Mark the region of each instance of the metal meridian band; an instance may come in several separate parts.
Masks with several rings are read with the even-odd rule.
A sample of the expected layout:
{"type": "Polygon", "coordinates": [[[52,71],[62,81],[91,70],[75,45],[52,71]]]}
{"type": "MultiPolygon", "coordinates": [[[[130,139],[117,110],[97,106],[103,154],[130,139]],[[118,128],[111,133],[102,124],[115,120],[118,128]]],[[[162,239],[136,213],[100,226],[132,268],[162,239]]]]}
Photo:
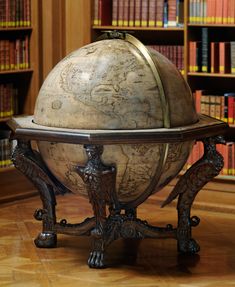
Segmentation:
{"type": "Polygon", "coordinates": [[[162,104],[163,118],[163,124],[164,128],[170,128],[170,117],[169,106],[165,93],[160,76],[158,70],[157,71],[156,59],[153,58],[149,52],[149,51],[138,39],[133,36],[129,34],[125,34],[125,40],[127,41],[133,45],[139,50],[146,60],[149,65],[151,69],[158,86],[160,94],[160,99],[162,104]]]}
{"type": "MultiPolygon", "coordinates": [[[[105,34],[101,35],[98,40],[111,39],[119,39],[127,41],[138,49],[148,63],[153,74],[160,92],[160,98],[162,106],[163,116],[163,124],[164,128],[170,128],[170,119],[169,106],[164,90],[160,76],[157,69],[158,65],[157,64],[157,59],[153,58],[148,49],[136,38],[123,30],[122,32],[114,30],[115,31],[105,31],[105,34]]],[[[133,208],[137,206],[146,200],[154,191],[156,187],[159,182],[162,172],[165,166],[169,151],[169,143],[163,143],[162,146],[162,151],[158,166],[151,182],[144,194],[143,193],[140,197],[133,201],[128,203],[128,208],[133,208]]]]}
{"type": "MultiPolygon", "coordinates": [[[[129,34],[126,34],[124,39],[136,47],[141,53],[146,60],[149,65],[151,69],[157,84],[160,94],[160,98],[162,107],[163,117],[163,124],[164,128],[170,128],[170,118],[169,107],[168,103],[162,83],[159,73],[157,69],[157,65],[154,58],[151,55],[148,49],[142,44],[143,43],[133,36],[129,34]]],[[[138,198],[136,201],[136,206],[145,201],[148,197],[150,195],[154,192],[154,190],[159,182],[162,172],[164,169],[168,155],[169,151],[169,144],[165,142],[162,146],[162,151],[161,156],[159,160],[157,169],[151,183],[144,194],[144,198],[140,198],[142,202],[138,202],[138,198]]]]}
{"type": "Polygon", "coordinates": [[[153,57],[152,56],[148,49],[147,49],[143,43],[136,38],[125,31],[121,31],[114,30],[110,31],[104,31],[104,34],[101,35],[97,40],[97,41],[101,40],[110,39],[119,39],[124,40],[130,43],[138,49],[145,59],[149,65],[157,84],[159,89],[162,108],[163,114],[163,127],[166,128],[170,128],[170,115],[169,106],[162,83],[159,73],[157,69],[158,66],[157,59],[153,57]]]}

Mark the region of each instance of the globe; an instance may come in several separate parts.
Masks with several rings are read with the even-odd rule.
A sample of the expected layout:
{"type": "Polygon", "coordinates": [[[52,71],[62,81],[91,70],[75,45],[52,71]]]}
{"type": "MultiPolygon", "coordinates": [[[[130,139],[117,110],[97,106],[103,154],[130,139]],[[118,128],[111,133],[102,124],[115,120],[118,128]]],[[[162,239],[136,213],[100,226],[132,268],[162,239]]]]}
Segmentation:
{"type": "MultiPolygon", "coordinates": [[[[159,53],[147,48],[134,37],[129,35],[122,39],[104,39],[85,46],[73,52],[60,61],[47,76],[39,92],[36,102],[34,114],[34,122],[43,126],[79,130],[98,131],[96,132],[123,130],[133,133],[138,130],[169,129],[176,127],[182,127],[196,123],[198,119],[190,89],[179,71],[169,60],[159,53]]],[[[158,191],[167,184],[177,175],[184,165],[192,148],[193,141],[175,142],[169,142],[163,143],[105,144],[101,160],[108,165],[115,165],[117,171],[116,186],[117,199],[124,205],[132,202],[134,206],[140,204],[145,198],[158,191]]],[[[87,192],[83,181],[75,170],[76,165],[84,166],[88,160],[82,144],[73,144],[38,141],[38,148],[46,164],[54,175],[71,191],[87,197],[87,192]]]]}

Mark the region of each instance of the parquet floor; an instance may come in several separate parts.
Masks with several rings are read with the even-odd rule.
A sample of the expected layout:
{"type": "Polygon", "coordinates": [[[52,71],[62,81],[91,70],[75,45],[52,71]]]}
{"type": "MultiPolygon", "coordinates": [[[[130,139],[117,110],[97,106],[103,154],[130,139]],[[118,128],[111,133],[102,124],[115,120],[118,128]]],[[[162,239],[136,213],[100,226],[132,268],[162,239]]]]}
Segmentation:
{"type": "MultiPolygon", "coordinates": [[[[186,257],[178,256],[176,248],[176,240],[165,240],[147,239],[140,241],[128,241],[118,240],[109,247],[106,258],[110,267],[102,270],[89,269],[86,263],[90,248],[90,238],[61,235],[58,235],[58,248],[52,249],[39,249],[34,246],[33,240],[41,229],[41,223],[35,220],[32,215],[35,209],[42,206],[37,197],[0,207],[0,286],[16,286],[29,287],[40,286],[44,287],[51,286],[56,287],[60,286],[103,287],[107,286],[138,287],[142,286],[149,287],[184,287],[188,286],[195,287],[222,287],[235,286],[235,215],[216,213],[196,210],[192,215],[198,215],[201,219],[201,223],[193,231],[194,238],[200,243],[201,250],[198,255],[186,257]]],[[[88,202],[75,195],[58,196],[57,213],[58,219],[66,218],[70,222],[75,223],[92,214],[88,202]]],[[[139,218],[146,219],[149,223],[161,226],[171,223],[175,226],[176,220],[176,212],[174,207],[167,207],[162,209],[151,201],[143,204],[139,210],[139,218]]]]}

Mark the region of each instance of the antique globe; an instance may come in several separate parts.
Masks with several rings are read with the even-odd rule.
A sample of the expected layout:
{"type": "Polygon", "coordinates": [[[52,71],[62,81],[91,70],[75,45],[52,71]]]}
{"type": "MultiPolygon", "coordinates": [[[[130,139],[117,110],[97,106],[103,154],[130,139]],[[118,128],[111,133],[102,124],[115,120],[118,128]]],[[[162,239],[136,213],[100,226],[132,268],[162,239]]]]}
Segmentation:
{"type": "MultiPolygon", "coordinates": [[[[191,92],[187,84],[181,74],[173,64],[161,54],[153,50],[148,49],[133,36],[128,35],[123,39],[104,39],[85,46],[73,52],[59,62],[48,75],[41,88],[37,98],[34,115],[34,124],[47,127],[101,132],[127,131],[131,134],[138,130],[168,129],[190,125],[198,121],[191,92]]],[[[184,165],[192,148],[193,140],[175,143],[135,143],[105,144],[102,156],[103,162],[108,165],[114,165],[117,171],[116,180],[116,191],[118,199],[124,209],[130,204],[135,207],[145,200],[150,195],[158,191],[177,175],[184,165]]],[[[82,144],[73,144],[43,141],[38,141],[38,147],[41,155],[52,173],[72,192],[87,196],[87,191],[84,183],[74,167],[78,166],[84,166],[87,161],[87,157],[82,144]]]]}
{"type": "Polygon", "coordinates": [[[104,258],[105,251],[112,241],[122,238],[173,238],[177,240],[178,251],[182,253],[197,253],[201,247],[192,237],[191,228],[199,223],[199,218],[190,214],[193,202],[198,192],[205,184],[219,173],[223,166],[223,158],[216,150],[216,143],[223,143],[222,135],[227,124],[204,115],[198,115],[195,110],[192,94],[186,82],[175,66],[162,55],[144,46],[141,42],[131,35],[115,31],[106,33],[103,39],[76,50],[60,61],[48,75],[41,88],[36,102],[34,116],[16,117],[8,121],[17,142],[12,158],[15,166],[32,181],[39,192],[43,207],[35,210],[35,218],[42,221],[42,231],[35,240],[36,246],[42,248],[56,247],[58,234],[92,236],[93,240],[88,262],[89,267],[102,268],[106,265],[104,258]],[[162,206],[168,204],[177,197],[178,224],[175,229],[170,223],[163,227],[155,227],[137,217],[136,208],[150,196],[160,190],[174,178],[183,167],[196,140],[204,142],[204,156],[190,167],[179,179],[162,206]],[[68,191],[87,197],[93,209],[94,216],[77,223],[69,223],[66,219],[56,220],[56,194],[68,191]],[[32,148],[32,141],[37,141],[38,150],[32,148]]]}

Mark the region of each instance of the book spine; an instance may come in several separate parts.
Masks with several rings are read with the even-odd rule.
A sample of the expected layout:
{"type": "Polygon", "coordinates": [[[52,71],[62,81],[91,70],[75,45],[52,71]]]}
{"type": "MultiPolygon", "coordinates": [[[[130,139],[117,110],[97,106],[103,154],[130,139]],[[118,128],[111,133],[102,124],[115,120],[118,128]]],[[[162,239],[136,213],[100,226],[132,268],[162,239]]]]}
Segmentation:
{"type": "Polygon", "coordinates": [[[219,73],[223,74],[226,73],[230,73],[231,67],[230,58],[230,42],[220,42],[219,45],[219,73]]]}
{"type": "Polygon", "coordinates": [[[168,27],[168,2],[166,1],[164,1],[163,8],[163,27],[168,27]]]}
{"type": "Polygon", "coordinates": [[[98,24],[99,26],[99,17],[98,13],[99,9],[99,0],[94,0],[93,13],[93,25],[97,26],[98,24]]]}
{"type": "Polygon", "coordinates": [[[129,5],[129,26],[132,27],[134,26],[135,16],[135,0],[130,0],[129,5]]]}
{"type": "Polygon", "coordinates": [[[222,24],[223,12],[223,0],[216,0],[215,17],[215,21],[212,23],[221,24],[222,24]]]}
{"type": "Polygon", "coordinates": [[[231,15],[230,24],[234,24],[235,22],[235,0],[229,0],[231,1],[231,5],[230,3],[231,7],[230,11],[231,9],[231,15]]]}
{"type": "Polygon", "coordinates": [[[182,27],[183,27],[184,23],[184,2],[181,0],[177,0],[176,5],[176,20],[177,26],[182,27]]]}
{"type": "Polygon", "coordinates": [[[219,43],[217,42],[212,42],[210,43],[211,49],[210,48],[211,54],[211,73],[218,73],[219,71],[219,43]]]}
{"type": "Polygon", "coordinates": [[[99,0],[99,4],[98,8],[99,8],[98,14],[99,22],[98,20],[99,25],[105,26],[106,25],[111,25],[112,19],[112,4],[110,0],[99,0]]]}
{"type": "Polygon", "coordinates": [[[10,0],[10,8],[9,15],[10,13],[9,20],[9,26],[11,27],[15,27],[15,16],[16,10],[15,3],[16,5],[15,0],[10,0]]]}
{"type": "Polygon", "coordinates": [[[163,25],[163,21],[164,7],[164,0],[160,0],[158,1],[157,2],[157,7],[156,22],[155,26],[160,27],[164,26],[163,25]]]}
{"type": "Polygon", "coordinates": [[[123,22],[123,26],[127,27],[128,25],[129,27],[129,14],[130,4],[129,0],[124,0],[124,11],[123,22]]]}
{"type": "Polygon", "coordinates": [[[230,49],[231,53],[230,55],[231,57],[231,73],[234,74],[235,74],[235,42],[233,41],[231,42],[230,43],[230,47],[231,51],[230,49]]]}
{"type": "Polygon", "coordinates": [[[209,66],[210,68],[209,60],[210,56],[209,55],[209,50],[208,43],[209,45],[208,34],[208,29],[207,27],[203,27],[202,30],[202,72],[209,72],[209,66]]]}
{"type": "Polygon", "coordinates": [[[113,0],[112,11],[112,26],[117,26],[118,24],[118,14],[119,10],[118,12],[119,4],[119,0],[113,0]]]}
{"type": "Polygon", "coordinates": [[[24,23],[24,5],[23,1],[25,0],[19,0],[19,26],[22,27],[23,27],[24,23]]]}
{"type": "Polygon", "coordinates": [[[4,40],[0,40],[0,69],[2,72],[5,68],[5,42],[4,40]]]}
{"type": "Polygon", "coordinates": [[[201,101],[202,91],[200,90],[196,90],[195,93],[195,105],[197,113],[200,113],[201,111],[201,101]]]}
{"type": "Polygon", "coordinates": [[[140,0],[135,0],[135,26],[137,27],[141,26],[141,11],[142,1],[140,0]]]}
{"type": "Polygon", "coordinates": [[[31,25],[31,0],[26,0],[26,26],[30,27],[31,25]]]}
{"type": "Polygon", "coordinates": [[[5,65],[4,69],[7,70],[11,69],[10,68],[10,42],[9,40],[5,40],[5,65]]]}
{"type": "Polygon", "coordinates": [[[154,0],[149,0],[149,4],[148,17],[148,26],[151,27],[155,27],[156,17],[156,1],[154,0]]]}
{"type": "Polygon", "coordinates": [[[168,0],[168,26],[171,27],[175,27],[177,26],[176,11],[177,10],[176,7],[176,0],[168,0]]]}
{"type": "Polygon", "coordinates": [[[222,13],[223,11],[222,18],[222,23],[224,24],[228,24],[228,0],[223,0],[223,9],[222,13]]]}
{"type": "Polygon", "coordinates": [[[221,99],[222,97],[218,95],[216,95],[215,98],[215,118],[219,120],[221,119],[221,99]]]}
{"type": "Polygon", "coordinates": [[[141,7],[141,26],[143,27],[147,27],[148,23],[148,15],[149,1],[147,0],[144,1],[142,0],[141,7]]]}
{"type": "Polygon", "coordinates": [[[119,1],[118,5],[119,3],[118,9],[119,13],[118,14],[118,26],[123,26],[124,20],[124,0],[119,0],[119,1]]]}

